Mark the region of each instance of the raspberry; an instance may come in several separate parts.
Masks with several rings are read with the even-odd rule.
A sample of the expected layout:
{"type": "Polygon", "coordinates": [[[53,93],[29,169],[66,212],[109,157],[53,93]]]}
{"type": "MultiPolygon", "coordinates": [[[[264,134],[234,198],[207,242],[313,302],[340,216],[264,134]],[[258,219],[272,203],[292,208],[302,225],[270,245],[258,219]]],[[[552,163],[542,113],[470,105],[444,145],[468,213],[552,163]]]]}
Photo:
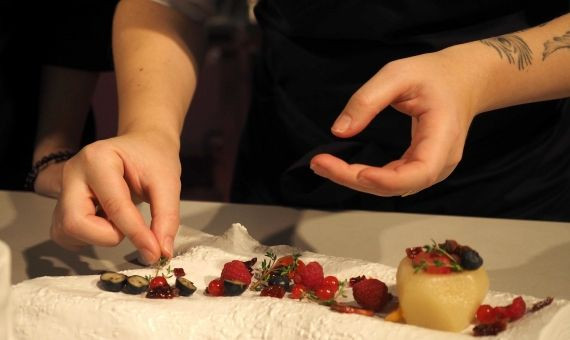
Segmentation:
{"type": "Polygon", "coordinates": [[[324,279],[324,275],[322,267],[318,262],[310,262],[302,268],[299,268],[299,273],[301,277],[303,284],[310,290],[314,290],[319,287],[324,279]]]}
{"type": "Polygon", "coordinates": [[[223,280],[218,278],[211,281],[208,286],[206,291],[209,295],[214,296],[220,296],[224,295],[224,285],[223,280]]]}
{"type": "Polygon", "coordinates": [[[235,260],[225,264],[222,271],[221,276],[222,281],[225,280],[234,281],[238,281],[248,285],[251,283],[251,279],[252,275],[247,266],[241,261],[235,260]]]}
{"type": "Polygon", "coordinates": [[[362,307],[376,311],[378,311],[385,305],[388,300],[387,286],[381,281],[373,278],[365,279],[353,285],[353,295],[357,303],[362,307]]]}

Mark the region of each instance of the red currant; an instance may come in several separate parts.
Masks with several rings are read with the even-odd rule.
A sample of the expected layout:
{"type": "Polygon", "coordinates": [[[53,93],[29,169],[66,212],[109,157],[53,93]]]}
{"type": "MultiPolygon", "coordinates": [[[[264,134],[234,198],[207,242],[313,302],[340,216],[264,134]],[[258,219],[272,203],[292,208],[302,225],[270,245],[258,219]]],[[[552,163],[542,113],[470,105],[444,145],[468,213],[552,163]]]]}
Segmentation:
{"type": "Polygon", "coordinates": [[[526,304],[522,297],[519,296],[512,300],[514,301],[507,307],[506,313],[511,321],[512,321],[516,320],[520,318],[525,314],[526,310],[526,304]]]}
{"type": "Polygon", "coordinates": [[[293,299],[302,299],[304,296],[307,290],[305,286],[301,284],[294,284],[292,287],[290,296],[289,297],[293,299]]]}
{"type": "Polygon", "coordinates": [[[338,291],[339,285],[339,280],[334,276],[326,276],[321,284],[321,287],[327,287],[331,289],[334,292],[338,291]]]}
{"type": "Polygon", "coordinates": [[[479,306],[476,313],[476,317],[480,324],[490,324],[496,321],[496,316],[497,316],[493,307],[487,304],[486,304],[479,306]]]}
{"type": "Polygon", "coordinates": [[[508,320],[509,318],[508,312],[507,311],[507,307],[501,306],[496,306],[498,307],[494,307],[494,312],[496,315],[497,320],[508,320]]]}
{"type": "Polygon", "coordinates": [[[332,288],[320,286],[315,292],[315,294],[320,301],[327,301],[332,299],[333,298],[334,298],[335,293],[336,292],[331,289],[332,288]]]}
{"type": "Polygon", "coordinates": [[[223,281],[219,278],[212,280],[209,284],[207,288],[207,293],[212,296],[223,296],[224,292],[224,285],[223,281]]]}
{"type": "Polygon", "coordinates": [[[168,283],[165,277],[161,276],[156,276],[158,277],[155,277],[150,281],[149,286],[150,289],[155,289],[159,287],[166,286],[168,286],[168,283]]]}
{"type": "Polygon", "coordinates": [[[270,286],[266,287],[261,291],[260,296],[266,296],[278,298],[282,298],[285,294],[286,290],[281,286],[270,286]]]}

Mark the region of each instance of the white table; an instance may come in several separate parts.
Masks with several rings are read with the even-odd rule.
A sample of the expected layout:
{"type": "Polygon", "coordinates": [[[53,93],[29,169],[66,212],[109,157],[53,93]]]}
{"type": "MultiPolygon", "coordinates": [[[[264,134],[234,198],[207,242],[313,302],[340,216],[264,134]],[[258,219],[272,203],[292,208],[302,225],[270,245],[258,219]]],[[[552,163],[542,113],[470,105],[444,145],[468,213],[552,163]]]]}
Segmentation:
{"type": "MultiPolygon", "coordinates": [[[[193,228],[212,234],[221,234],[231,223],[239,222],[245,225],[252,236],[266,244],[288,244],[304,249],[335,256],[359,258],[395,266],[404,255],[404,248],[429,243],[432,238],[438,241],[450,238],[472,246],[483,256],[491,281],[491,289],[541,297],[548,296],[570,299],[570,223],[563,223],[408,214],[355,211],[328,212],[277,207],[182,201],[181,206],[181,228],[193,228]]],[[[0,191],[0,238],[11,246],[13,259],[12,282],[16,283],[25,279],[47,275],[95,274],[103,270],[119,270],[138,267],[132,261],[136,256],[134,248],[126,241],[116,248],[87,247],[79,253],[66,252],[49,240],[49,226],[55,201],[29,193],[0,191]]],[[[148,221],[149,213],[146,205],[140,208],[148,221]]]]}

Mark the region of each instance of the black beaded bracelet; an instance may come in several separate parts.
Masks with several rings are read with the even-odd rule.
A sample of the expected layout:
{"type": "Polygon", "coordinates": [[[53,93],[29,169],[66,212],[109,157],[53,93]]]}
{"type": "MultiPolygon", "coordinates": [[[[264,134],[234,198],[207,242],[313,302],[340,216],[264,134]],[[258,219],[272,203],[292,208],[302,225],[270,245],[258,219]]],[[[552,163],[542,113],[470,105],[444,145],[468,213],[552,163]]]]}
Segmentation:
{"type": "Polygon", "coordinates": [[[34,191],[34,185],[37,177],[41,171],[49,165],[59,163],[67,160],[71,158],[75,155],[75,152],[67,150],[66,151],[62,151],[51,153],[45,156],[38,161],[33,165],[31,169],[28,173],[25,182],[25,188],[31,191],[34,191]]]}

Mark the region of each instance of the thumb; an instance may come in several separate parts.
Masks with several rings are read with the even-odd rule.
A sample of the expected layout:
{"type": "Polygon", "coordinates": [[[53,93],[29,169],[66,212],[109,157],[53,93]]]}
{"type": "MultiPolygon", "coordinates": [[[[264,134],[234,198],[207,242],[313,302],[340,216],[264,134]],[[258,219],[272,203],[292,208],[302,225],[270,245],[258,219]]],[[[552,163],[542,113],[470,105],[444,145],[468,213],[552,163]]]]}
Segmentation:
{"type": "Polygon", "coordinates": [[[161,184],[149,188],[149,196],[152,220],[151,224],[151,228],[160,246],[162,255],[169,258],[173,256],[173,247],[174,239],[178,231],[180,219],[179,215],[180,195],[180,181],[175,181],[169,185],[163,180],[161,184]]]}
{"type": "Polygon", "coordinates": [[[397,99],[404,90],[403,84],[399,82],[392,72],[387,71],[383,68],[354,93],[343,110],[334,123],[331,130],[334,135],[345,138],[354,136],[363,130],[378,113],[397,99]]]}

